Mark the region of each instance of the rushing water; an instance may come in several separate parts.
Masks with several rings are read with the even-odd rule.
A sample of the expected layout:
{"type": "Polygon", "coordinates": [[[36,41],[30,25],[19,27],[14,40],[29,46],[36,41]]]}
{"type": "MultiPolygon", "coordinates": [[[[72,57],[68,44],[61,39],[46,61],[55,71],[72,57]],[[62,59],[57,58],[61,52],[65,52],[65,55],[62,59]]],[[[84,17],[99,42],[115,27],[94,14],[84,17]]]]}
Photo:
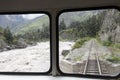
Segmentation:
{"type": "Polygon", "coordinates": [[[23,49],[18,49],[7,51],[1,52],[0,55],[0,71],[4,71],[17,72],[45,72],[49,70],[50,66],[50,46],[49,42],[41,42],[43,43],[39,43],[35,46],[28,47],[23,49]]]}
{"type": "MultiPolygon", "coordinates": [[[[38,45],[29,47],[22,49],[16,49],[8,51],[1,52],[0,55],[0,71],[7,72],[5,71],[10,72],[45,72],[49,70],[50,66],[50,43],[48,42],[40,42],[42,43],[38,43],[36,44],[38,45]]],[[[65,49],[70,49],[72,44],[74,43],[71,42],[60,42],[60,54],[62,50],[65,49]]]]}

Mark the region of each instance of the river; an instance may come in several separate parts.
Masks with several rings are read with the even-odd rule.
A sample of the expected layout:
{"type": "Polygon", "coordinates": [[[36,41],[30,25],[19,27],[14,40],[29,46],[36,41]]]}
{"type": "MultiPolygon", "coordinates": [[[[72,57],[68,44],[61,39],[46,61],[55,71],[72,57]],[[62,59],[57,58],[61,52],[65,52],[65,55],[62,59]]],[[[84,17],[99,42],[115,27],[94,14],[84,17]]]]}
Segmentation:
{"type": "MultiPolygon", "coordinates": [[[[37,45],[29,47],[22,49],[16,49],[8,51],[0,52],[0,73],[1,71],[4,72],[45,72],[49,70],[50,66],[50,43],[48,42],[40,42],[42,43],[37,43],[37,45]]],[[[60,42],[60,54],[62,50],[65,49],[69,49],[72,43],[73,42],[60,42]]]]}

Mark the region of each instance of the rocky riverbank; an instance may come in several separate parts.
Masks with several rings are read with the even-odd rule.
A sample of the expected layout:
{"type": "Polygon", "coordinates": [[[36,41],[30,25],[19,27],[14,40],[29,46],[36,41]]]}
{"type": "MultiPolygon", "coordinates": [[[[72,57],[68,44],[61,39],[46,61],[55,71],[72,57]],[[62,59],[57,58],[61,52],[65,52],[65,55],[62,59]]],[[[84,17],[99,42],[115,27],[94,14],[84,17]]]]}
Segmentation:
{"type": "Polygon", "coordinates": [[[8,44],[3,40],[1,38],[0,43],[0,52],[7,51],[15,49],[20,49],[25,48],[29,46],[35,46],[36,44],[37,43],[33,42],[28,43],[24,41],[26,40],[22,39],[18,39],[20,40],[15,44],[8,44]]]}

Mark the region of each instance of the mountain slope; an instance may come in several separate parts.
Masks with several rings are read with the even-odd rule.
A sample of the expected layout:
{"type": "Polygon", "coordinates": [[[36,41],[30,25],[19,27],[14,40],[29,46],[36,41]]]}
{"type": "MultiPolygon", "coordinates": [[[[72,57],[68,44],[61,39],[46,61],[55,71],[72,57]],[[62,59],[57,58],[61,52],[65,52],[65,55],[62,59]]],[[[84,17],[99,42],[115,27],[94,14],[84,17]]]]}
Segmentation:
{"type": "Polygon", "coordinates": [[[2,28],[6,28],[8,25],[12,31],[13,31],[16,26],[21,24],[27,21],[27,19],[23,18],[22,15],[0,15],[0,25],[2,28]]]}
{"type": "Polygon", "coordinates": [[[93,10],[91,11],[80,11],[72,12],[68,12],[62,13],[59,17],[59,23],[64,19],[65,22],[67,26],[69,26],[71,22],[76,21],[82,22],[82,21],[86,20],[94,15],[97,15],[98,13],[103,11],[104,10],[95,11],[97,10],[93,10]]]}
{"type": "Polygon", "coordinates": [[[47,15],[43,15],[43,16],[38,17],[32,20],[26,24],[24,24],[18,27],[21,27],[21,29],[20,29],[15,33],[20,34],[25,34],[23,33],[28,32],[32,30],[42,29],[43,25],[49,25],[49,17],[47,15]]]}
{"type": "Polygon", "coordinates": [[[110,10],[108,10],[104,18],[103,24],[102,24],[100,32],[99,31],[100,39],[103,41],[109,41],[115,43],[120,43],[120,12],[118,10],[112,9],[110,10]]]}

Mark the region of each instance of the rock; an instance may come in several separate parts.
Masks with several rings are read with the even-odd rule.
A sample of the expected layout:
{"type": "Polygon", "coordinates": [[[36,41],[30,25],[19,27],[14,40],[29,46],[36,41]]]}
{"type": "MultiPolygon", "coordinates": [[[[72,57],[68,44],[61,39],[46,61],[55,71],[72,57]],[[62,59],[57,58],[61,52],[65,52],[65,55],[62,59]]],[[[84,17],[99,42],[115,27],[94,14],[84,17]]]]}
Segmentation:
{"type": "Polygon", "coordinates": [[[8,49],[7,48],[3,48],[3,51],[8,51],[8,49]]]}
{"type": "Polygon", "coordinates": [[[0,48],[3,48],[7,46],[7,45],[4,40],[0,39],[0,48]]]}
{"type": "Polygon", "coordinates": [[[120,12],[119,11],[115,9],[112,9],[107,11],[103,21],[103,23],[101,27],[101,29],[99,33],[100,39],[103,41],[112,41],[114,43],[120,43],[120,12]]]}
{"type": "Polygon", "coordinates": [[[61,54],[65,57],[67,55],[68,55],[69,52],[70,54],[70,50],[63,50],[61,54]]]}
{"type": "Polygon", "coordinates": [[[0,53],[1,52],[4,50],[0,49],[0,53]]]}
{"type": "Polygon", "coordinates": [[[11,45],[11,49],[15,49],[16,48],[15,45],[11,45]]]}
{"type": "Polygon", "coordinates": [[[24,63],[27,65],[29,65],[29,62],[24,63]]]}
{"type": "Polygon", "coordinates": [[[29,44],[33,46],[34,46],[38,43],[34,42],[30,42],[29,44]]]}
{"type": "Polygon", "coordinates": [[[4,47],[8,50],[9,50],[13,49],[9,46],[4,47]]]}
{"type": "Polygon", "coordinates": [[[75,38],[76,35],[71,32],[73,31],[68,31],[70,30],[66,31],[62,31],[60,34],[60,39],[62,40],[66,39],[70,40],[74,40],[76,37],[75,38]]]}
{"type": "Polygon", "coordinates": [[[20,38],[18,41],[18,43],[16,47],[17,48],[23,48],[27,47],[27,44],[23,38],[20,38]]]}

